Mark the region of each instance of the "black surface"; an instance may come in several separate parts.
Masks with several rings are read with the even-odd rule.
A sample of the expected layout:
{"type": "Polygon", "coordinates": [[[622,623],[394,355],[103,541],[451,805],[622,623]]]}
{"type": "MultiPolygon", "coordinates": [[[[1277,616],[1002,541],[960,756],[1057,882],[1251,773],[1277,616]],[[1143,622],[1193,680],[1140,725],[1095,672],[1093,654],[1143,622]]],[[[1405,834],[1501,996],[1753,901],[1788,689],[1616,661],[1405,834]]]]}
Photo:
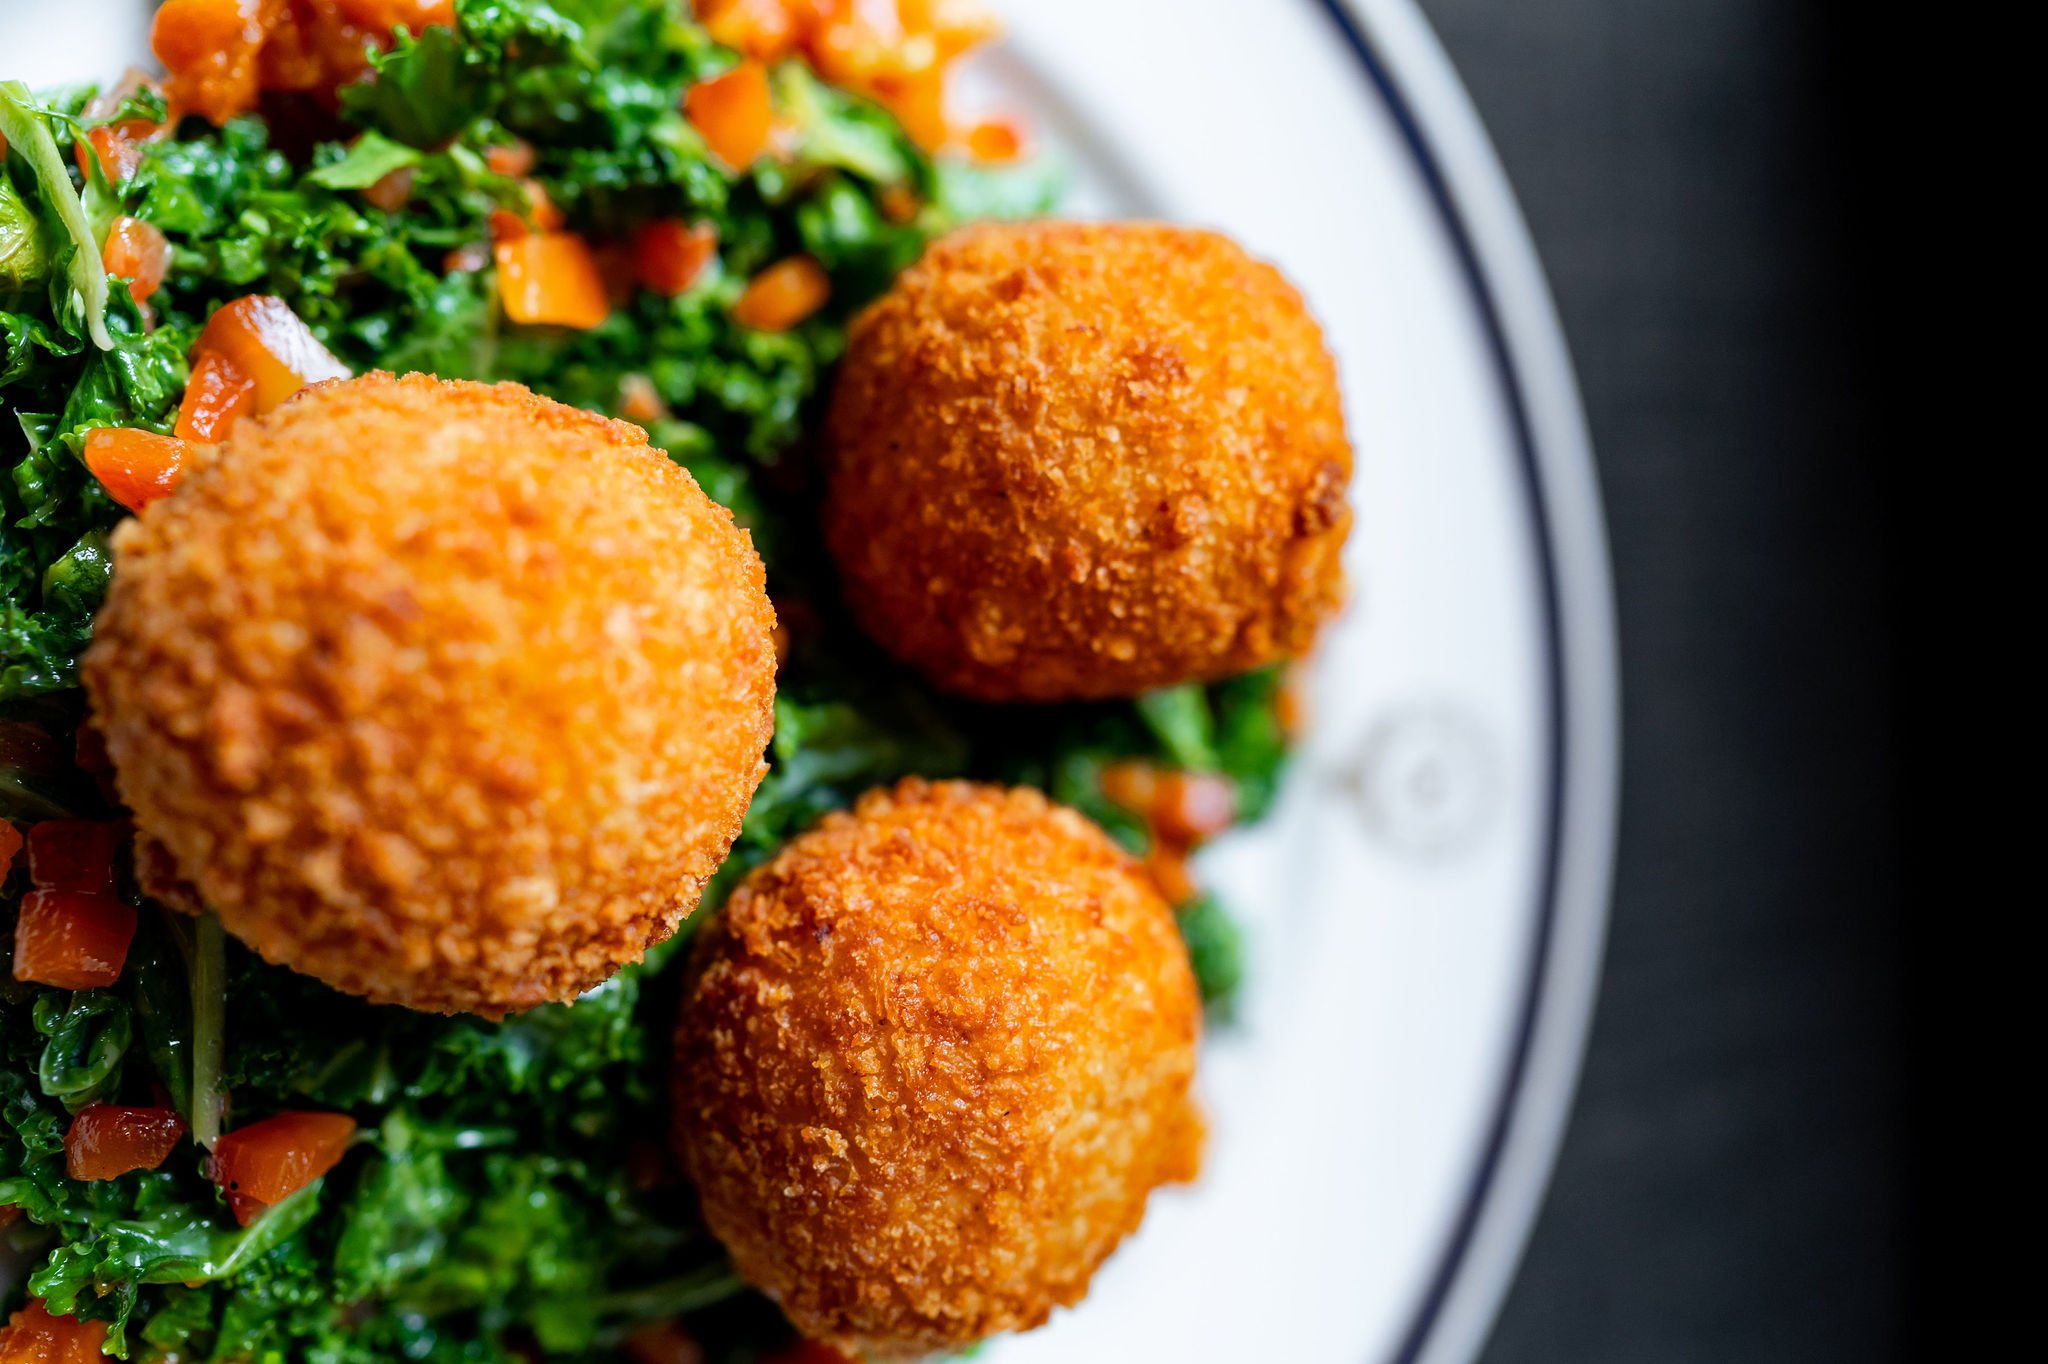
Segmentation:
{"type": "Polygon", "coordinates": [[[1906,1354],[1899,932],[1900,869],[1893,850],[1899,753],[1886,554],[1887,468],[1874,457],[1870,357],[1859,349],[1863,266],[1847,228],[1865,190],[1854,131],[1865,88],[1851,55],[1822,40],[1821,14],[1786,0],[1422,0],[1490,129],[1536,236],[1575,354],[1599,459],[1616,570],[1624,675],[1624,815],[1606,979],[1581,1094],[1551,1193],[1486,1364],[1878,1363],[1906,1354]]]}

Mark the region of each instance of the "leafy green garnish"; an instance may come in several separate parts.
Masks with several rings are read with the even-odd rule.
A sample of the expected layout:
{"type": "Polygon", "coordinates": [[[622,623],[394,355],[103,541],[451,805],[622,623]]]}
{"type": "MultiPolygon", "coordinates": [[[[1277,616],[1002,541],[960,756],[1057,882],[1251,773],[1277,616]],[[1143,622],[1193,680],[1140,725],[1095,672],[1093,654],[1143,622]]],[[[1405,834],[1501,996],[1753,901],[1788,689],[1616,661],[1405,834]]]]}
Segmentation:
{"type": "Polygon", "coordinates": [[[51,253],[36,213],[16,189],[4,167],[0,164],[0,299],[15,299],[42,284],[51,272],[51,253]]]}
{"type": "MultiPolygon", "coordinates": [[[[635,1326],[680,1315],[713,1362],[750,1364],[787,1338],[774,1307],[742,1289],[665,1154],[666,1076],[683,940],[736,878],[828,811],[909,774],[1033,783],[1094,816],[1136,851],[1147,831],[1101,794],[1102,771],[1131,757],[1224,773],[1249,814],[1263,807],[1282,756],[1269,676],[1163,692],[1133,704],[997,711],[938,698],[839,620],[834,577],[818,543],[806,437],[850,320],[940,233],[969,217],[1045,211],[1054,183],[1040,168],[998,172],[933,163],[882,109],[786,64],[772,74],[787,142],[744,175],[719,165],[680,112],[685,89],[737,60],[668,0],[457,0],[458,27],[400,36],[340,98],[340,119],[309,147],[251,115],[147,143],[125,181],[74,172],[58,146],[96,121],[164,116],[147,88],[88,119],[82,92],[40,104],[14,83],[0,93],[0,516],[0,817],[116,817],[97,777],[66,764],[83,707],[77,668],[112,569],[108,537],[123,514],[81,464],[85,435],[98,426],[171,430],[197,332],[219,305],[252,292],[280,295],[348,365],[520,381],[569,403],[619,415],[629,394],[659,400],[649,433],[753,534],[793,643],[780,680],[771,764],[726,868],[680,936],[583,998],[494,1023],[375,1007],[263,962],[220,931],[145,901],[121,981],[77,994],[0,978],[0,1203],[23,1213],[10,1232],[50,1310],[107,1322],[111,1354],[148,1360],[502,1364],[531,1357],[609,1362],[635,1326]],[[587,332],[506,323],[488,253],[491,213],[528,211],[527,187],[490,169],[492,148],[531,147],[535,178],[580,234],[615,248],[651,219],[678,218],[716,231],[717,259],[676,298],[642,290],[587,332]],[[296,1108],[348,1112],[361,1124],[355,1149],[323,1179],[239,1229],[206,1174],[201,1147],[216,1131],[296,1108]],[[88,1184],[67,1179],[62,1144],[73,1111],[88,1103],[171,1104],[194,1133],[161,1168],[88,1184]],[[817,259],[833,282],[829,305],[787,333],[752,332],[730,314],[752,275],[798,252],[817,259]],[[97,235],[124,213],[165,233],[173,263],[147,314],[100,269],[97,235]],[[387,212],[360,191],[409,171],[404,205],[387,212]]],[[[1224,1011],[1242,968],[1228,917],[1204,900],[1181,918],[1205,998],[1224,1011]]],[[[0,945],[9,942],[25,876],[17,869],[0,892],[0,945]]]]}
{"type": "Polygon", "coordinates": [[[373,130],[362,135],[342,159],[316,168],[305,177],[307,182],[336,190],[361,189],[370,187],[389,174],[417,164],[422,157],[418,151],[373,130]]]}
{"type": "Polygon", "coordinates": [[[0,82],[0,129],[13,151],[27,161],[41,188],[47,208],[55,214],[70,240],[71,252],[66,270],[77,293],[84,326],[94,343],[104,351],[114,348],[106,323],[108,300],[107,275],[100,262],[100,243],[87,221],[86,213],[50,128],[50,114],[19,80],[0,82]]]}

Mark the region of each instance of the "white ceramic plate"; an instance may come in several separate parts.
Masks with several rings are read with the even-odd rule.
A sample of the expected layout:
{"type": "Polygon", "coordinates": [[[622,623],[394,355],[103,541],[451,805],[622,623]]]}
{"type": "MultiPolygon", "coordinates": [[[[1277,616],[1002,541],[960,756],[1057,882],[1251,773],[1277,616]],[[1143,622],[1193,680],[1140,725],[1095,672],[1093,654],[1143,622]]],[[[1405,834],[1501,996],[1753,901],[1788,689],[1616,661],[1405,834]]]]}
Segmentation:
{"type": "MultiPolygon", "coordinates": [[[[1215,849],[1206,871],[1252,923],[1252,983],[1241,1027],[1212,1040],[1203,1081],[1215,1133],[1203,1182],[1156,1199],[1145,1230],[1104,1269],[1086,1306],[985,1356],[996,1364],[1042,1361],[1465,1361],[1477,1353],[1535,1211],[1574,1084],[1597,974],[1616,795],[1616,691],[1606,559],[1592,469],[1568,362],[1535,259],[1504,181],[1455,77],[1407,0],[1013,0],[1008,44],[984,62],[976,97],[1026,113],[1073,169],[1076,212],[1159,217],[1223,228],[1289,271],[1324,321],[1343,369],[1358,465],[1353,604],[1320,653],[1311,690],[1313,723],[1294,774],[1269,824],[1215,849]]],[[[149,0],[0,0],[0,61],[34,86],[107,75],[107,52],[143,59],[149,0]]]]}

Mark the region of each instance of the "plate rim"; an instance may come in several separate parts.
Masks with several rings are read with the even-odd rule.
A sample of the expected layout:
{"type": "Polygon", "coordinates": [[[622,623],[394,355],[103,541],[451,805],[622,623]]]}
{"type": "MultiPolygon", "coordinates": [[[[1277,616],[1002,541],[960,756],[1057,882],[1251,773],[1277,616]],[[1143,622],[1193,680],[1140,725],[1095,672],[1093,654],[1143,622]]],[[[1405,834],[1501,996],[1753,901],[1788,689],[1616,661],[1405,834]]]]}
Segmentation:
{"type": "Polygon", "coordinates": [[[1598,991],[1608,915],[1620,792],[1620,681],[1611,566],[1591,441],[1565,336],[1527,225],[1470,96],[1414,0],[1312,0],[1334,26],[1395,123],[1450,240],[1488,343],[1513,428],[1529,524],[1537,552],[1545,644],[1551,750],[1542,869],[1514,1039],[1468,1191],[1391,1359],[1396,1364],[1469,1364],[1484,1346],[1533,1228],[1569,1119],[1598,991]]]}

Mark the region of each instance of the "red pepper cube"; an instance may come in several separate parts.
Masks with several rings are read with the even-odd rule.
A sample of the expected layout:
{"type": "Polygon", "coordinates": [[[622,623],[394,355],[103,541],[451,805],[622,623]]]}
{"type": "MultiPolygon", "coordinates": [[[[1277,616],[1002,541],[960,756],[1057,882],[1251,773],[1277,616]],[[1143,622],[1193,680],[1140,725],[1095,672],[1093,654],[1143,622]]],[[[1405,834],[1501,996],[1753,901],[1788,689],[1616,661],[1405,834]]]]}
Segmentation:
{"type": "Polygon", "coordinates": [[[216,1144],[207,1165],[207,1175],[222,1191],[238,1223],[246,1227],[267,1209],[327,1174],[345,1155],[357,1126],[347,1115],[328,1112],[285,1112],[227,1133],[216,1144]]]}
{"type": "Polygon", "coordinates": [[[127,1107],[94,1103],[77,1112],[65,1138],[66,1172],[71,1179],[82,1181],[109,1180],[131,1171],[159,1168],[188,1131],[183,1118],[171,1107],[127,1107]]]}
{"type": "Polygon", "coordinates": [[[137,923],[134,907],[110,893],[38,888],[23,898],[16,926],[12,968],[15,979],[75,990],[103,987],[118,981],[137,923]]]}
{"type": "Polygon", "coordinates": [[[0,1360],[7,1364],[100,1364],[107,1328],[106,1323],[51,1315],[41,1300],[32,1299],[0,1327],[0,1360]]]}
{"type": "Polygon", "coordinates": [[[47,820],[32,826],[26,838],[31,881],[38,889],[106,893],[114,891],[114,858],[130,829],[124,821],[47,820]]]}
{"type": "Polygon", "coordinates": [[[171,249],[166,235],[151,224],[132,217],[122,216],[114,219],[103,247],[102,260],[106,272],[128,281],[131,295],[138,304],[147,302],[160,287],[168,271],[171,249]]]}

